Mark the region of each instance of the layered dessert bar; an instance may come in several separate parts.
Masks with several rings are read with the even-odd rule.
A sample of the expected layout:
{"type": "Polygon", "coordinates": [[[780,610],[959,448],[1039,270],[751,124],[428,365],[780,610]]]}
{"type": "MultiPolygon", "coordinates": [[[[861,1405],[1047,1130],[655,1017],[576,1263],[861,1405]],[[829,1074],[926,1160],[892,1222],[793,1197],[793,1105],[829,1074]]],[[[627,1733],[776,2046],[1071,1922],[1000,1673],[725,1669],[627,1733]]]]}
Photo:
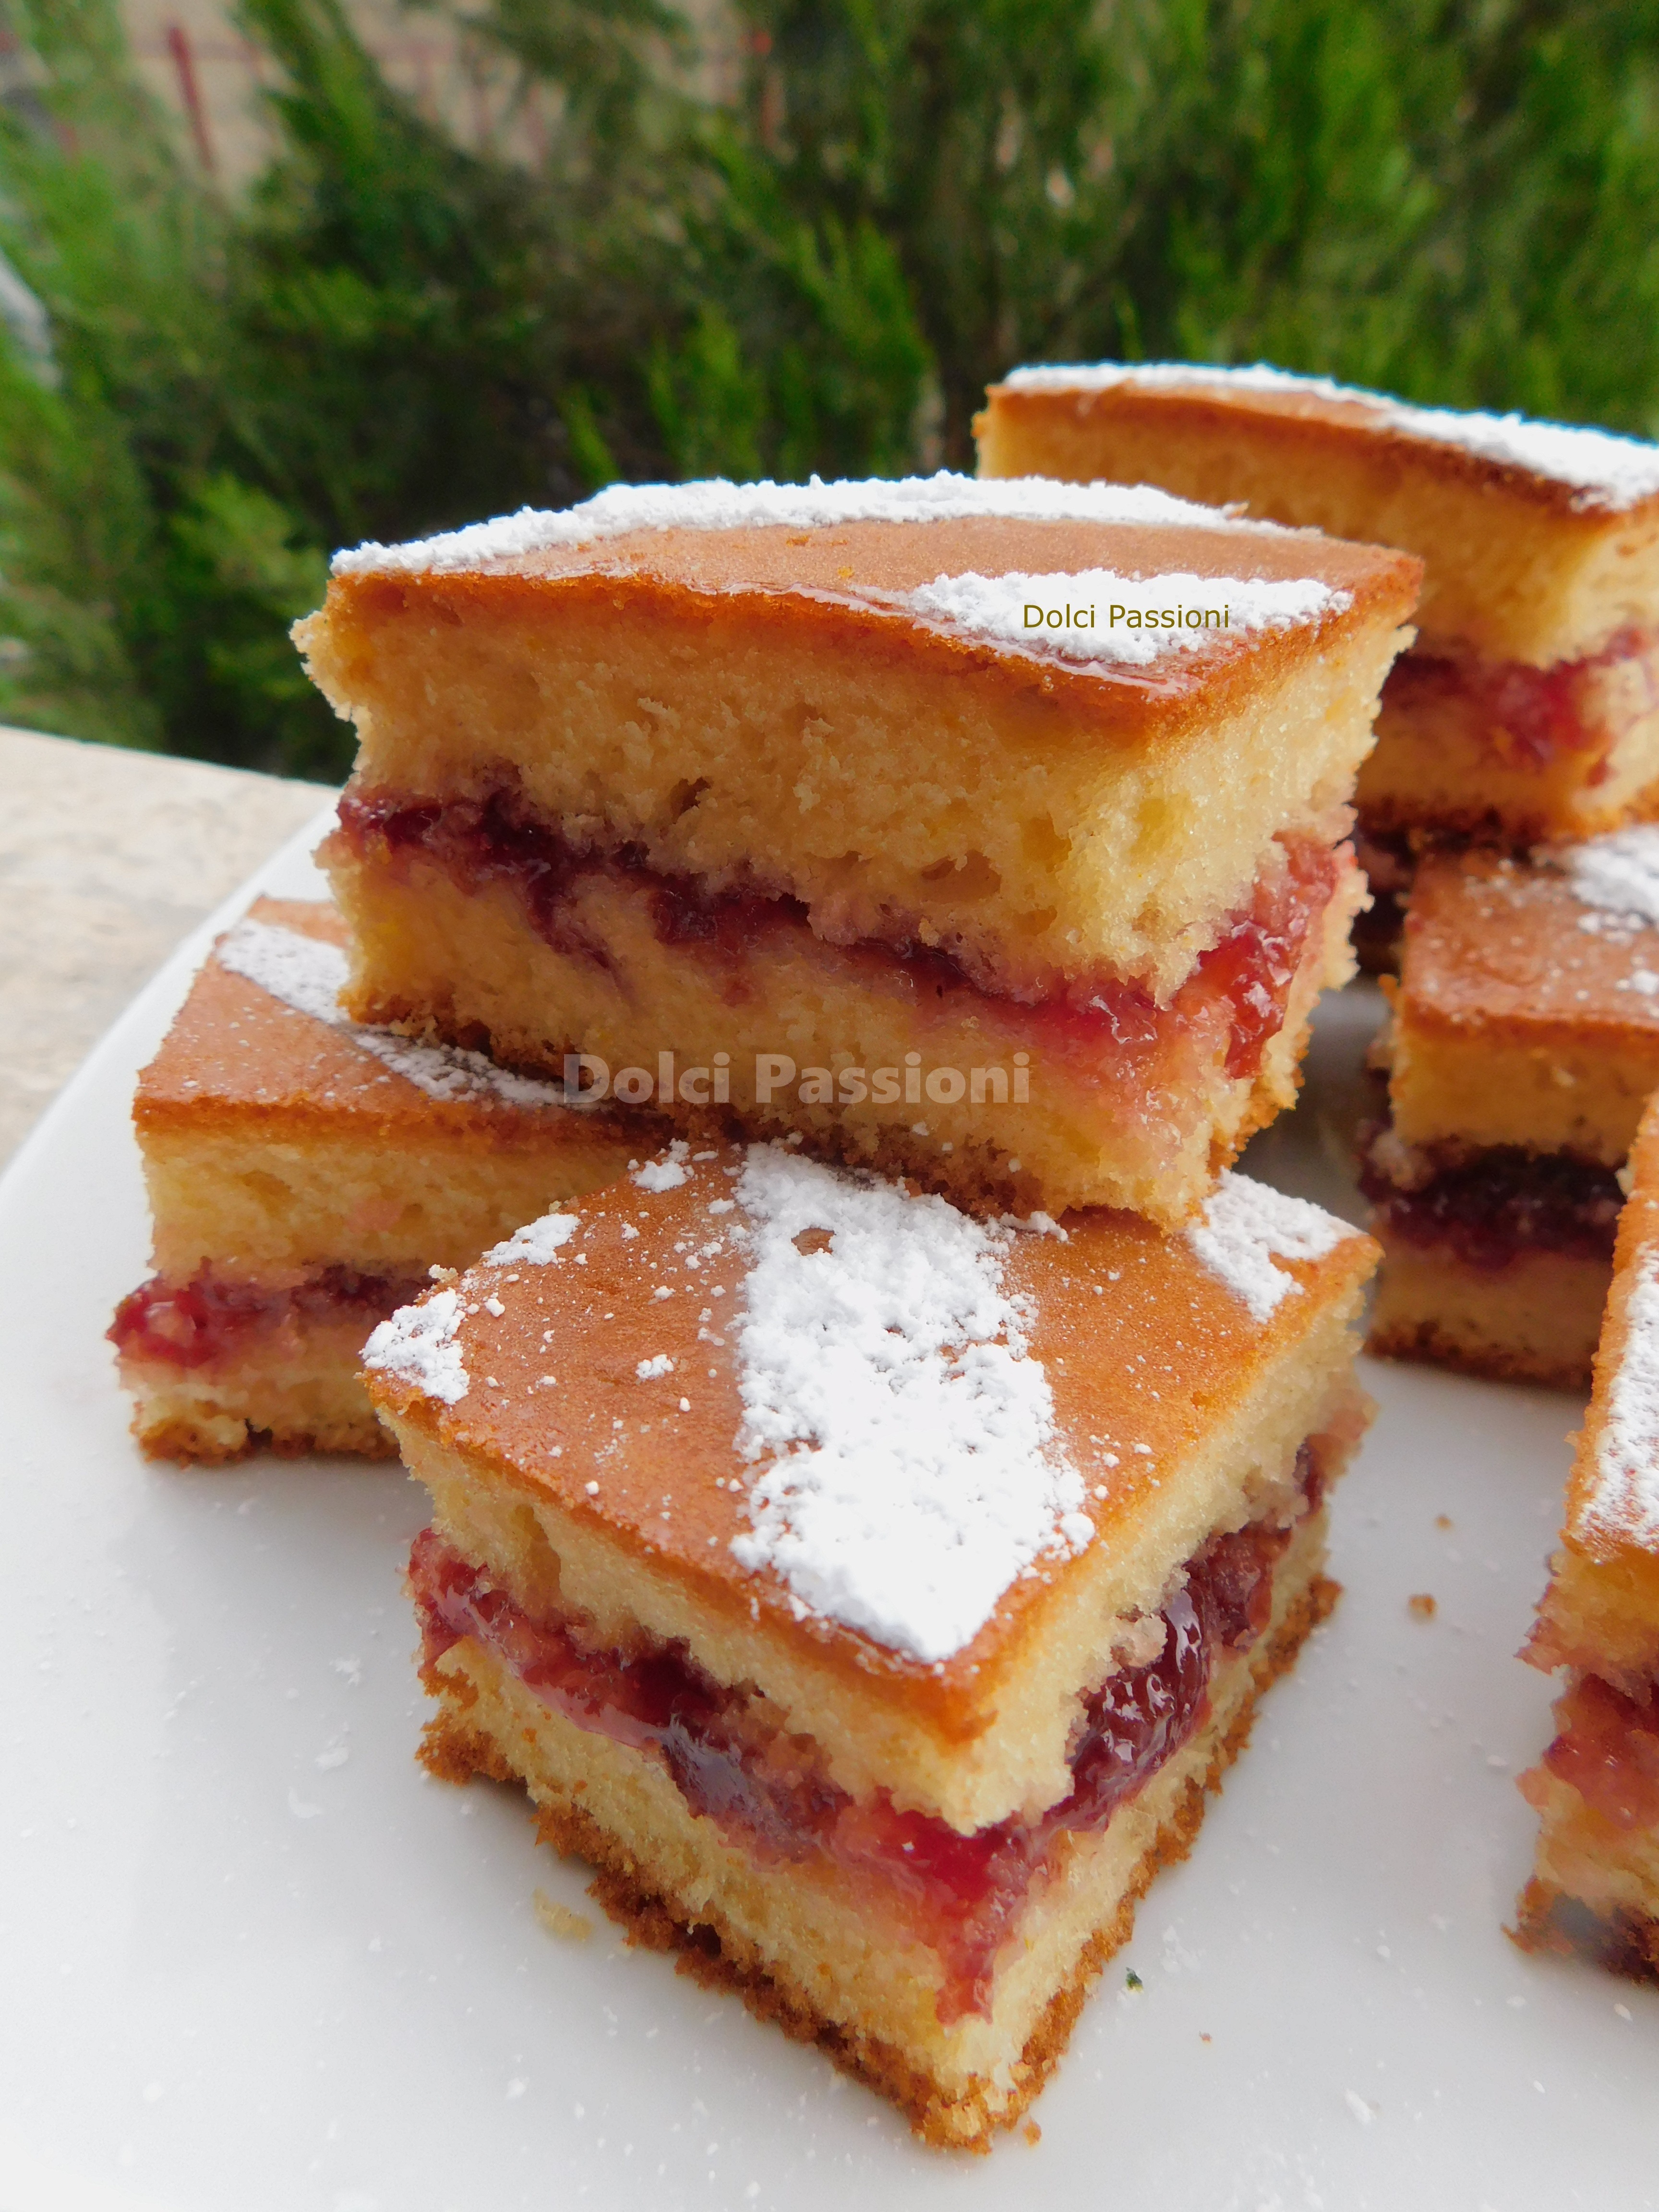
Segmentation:
{"type": "Polygon", "coordinates": [[[565,1107],[558,1087],[492,1066],[478,1055],[433,1048],[349,1024],[337,1006],[346,969],[343,924],[326,903],[262,900],[215,947],[156,1056],[141,1075],[133,1110],[154,1220],[153,1277],[121,1303],[111,1333],[143,1448],[156,1456],[222,1462],[255,1448],[388,1455],[392,1449],[357,1376],[362,1346],[374,1326],[427,1285],[430,1266],[461,1266],[552,1200],[583,1193],[624,1172],[628,1143],[599,1115],[565,1107]]]}
{"type": "Polygon", "coordinates": [[[1595,1364],[1594,1392],[1570,1480],[1561,1545],[1525,1656],[1546,1672],[1566,1670],[1566,1686],[1553,1711],[1557,1732],[1538,1766],[1521,1778],[1522,1790],[1542,1816],[1534,1876],[1521,1896],[1518,1934],[1528,1947],[1584,1949],[1618,1972],[1659,1980],[1659,1108],[1649,1108],[1632,1156],[1632,1188],[1619,1231],[1616,1275],[1595,1364]]]}
{"type": "Polygon", "coordinates": [[[426,1686],[439,1703],[423,1754],[434,1773],[522,1781],[549,1842],[598,1866],[594,1894],[621,1923],[887,2093],[934,2142],[976,2147],[1020,2114],[1057,2061],[1093,1976],[1129,1934],[1134,1904],[1160,1867],[1183,1856],[1267,1687],[1335,1596],[1325,1575],[1326,1492],[1366,1424],[1352,1372],[1355,1316],[1376,1248],[1316,1208],[1231,1174],[1183,1233],[1103,1212],[1000,1224],[781,1145],[697,1150],[680,1140],[623,1183],[539,1221],[378,1330],[367,1352],[371,1394],[434,1504],[410,1562],[426,1686]]]}
{"type": "Polygon", "coordinates": [[[1648,1095],[1659,1085],[1659,826],[1641,825],[1522,860],[1480,850],[1426,857],[1414,881],[1389,1031],[1389,1122],[1369,1137],[1362,1177],[1386,1256],[1373,1316],[1370,1348],[1393,1356],[1432,1359],[1470,1372],[1586,1387],[1611,1274],[1623,1169],[1648,1095]]]}
{"type": "Polygon", "coordinates": [[[978,424],[981,473],[1156,484],[1194,500],[1239,502],[1249,514],[1413,550],[1426,564],[1415,647],[1395,665],[1384,690],[1375,751],[1360,773],[1358,804],[1375,882],[1387,894],[1409,872],[1409,842],[1454,832],[1511,842],[1588,836],[1659,810],[1659,448],[1598,431],[1505,416],[1429,410],[1271,368],[1107,365],[1018,369],[992,391],[978,424]]]}
{"type": "Polygon", "coordinates": [[[1363,893],[1346,842],[1346,806],[1419,573],[1409,558],[1231,520],[1149,492],[939,478],[895,483],[617,488],[568,513],[526,514],[417,544],[337,556],[325,608],[295,630],[317,682],[359,731],[359,762],[325,860],[354,933],[353,1013],[581,1078],[598,1095],[648,1100],[690,1133],[799,1133],[817,1152],[912,1175],[972,1206],[1117,1204],[1178,1224],[1250,1132],[1290,1101],[1314,997],[1348,972],[1347,922],[1363,893]]]}

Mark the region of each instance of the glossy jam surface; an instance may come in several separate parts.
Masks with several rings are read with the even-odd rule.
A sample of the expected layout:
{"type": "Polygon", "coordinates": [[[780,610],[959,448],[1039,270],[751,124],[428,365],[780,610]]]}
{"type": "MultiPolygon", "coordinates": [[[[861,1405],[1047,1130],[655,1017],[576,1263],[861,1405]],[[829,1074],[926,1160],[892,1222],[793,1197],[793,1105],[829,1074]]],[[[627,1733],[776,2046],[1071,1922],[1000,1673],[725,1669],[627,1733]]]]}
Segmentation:
{"type": "Polygon", "coordinates": [[[206,1265],[184,1285],[155,1277],[122,1300],[107,1334],[123,1358],[190,1370],[237,1355],[252,1340],[291,1323],[324,1325],[361,1320],[365,1337],[375,1323],[431,1286],[427,1279],[373,1275],[333,1266],[291,1287],[276,1289],[243,1280],[222,1278],[206,1265]]]}
{"type": "Polygon", "coordinates": [[[1541,669],[1522,662],[1492,662],[1409,653],[1395,663],[1385,684],[1383,704],[1410,712],[1428,711],[1441,699],[1468,702],[1490,732],[1494,751],[1515,765],[1543,769],[1563,754],[1610,751],[1638,715],[1659,705],[1659,681],[1654,633],[1626,626],[1595,654],[1541,669]],[[1596,679],[1624,662],[1642,670],[1644,680],[1624,700],[1613,720],[1597,711],[1596,679]]]}
{"type": "Polygon", "coordinates": [[[1555,1706],[1556,1735],[1544,1754],[1543,1766],[1549,1773],[1574,1789],[1593,1811],[1622,1831],[1659,1829],[1659,1685],[1650,1685],[1644,1698],[1627,1696],[1594,1674],[1585,1674],[1574,1683],[1555,1706]]]}
{"type": "Polygon", "coordinates": [[[1376,1164],[1369,1147],[1362,1153],[1361,1190],[1376,1208],[1379,1232],[1401,1242],[1448,1252],[1464,1266],[1483,1272],[1498,1273],[1528,1251],[1545,1250],[1563,1257],[1610,1262],[1623,1199],[1615,1170],[1559,1154],[1533,1155],[1518,1147],[1494,1147],[1459,1164],[1442,1168],[1418,1188],[1401,1189],[1376,1164]]]}
{"type": "MultiPolygon", "coordinates": [[[[1104,974],[1036,988],[1010,985],[969,954],[944,951],[900,934],[839,948],[852,957],[875,963],[890,981],[896,965],[921,1002],[977,996],[1026,1009],[1034,1042],[1060,1052],[1149,1058],[1174,1030],[1225,1018],[1225,1071],[1233,1077],[1254,1077],[1266,1043],[1282,1024],[1288,996],[1314,924],[1330,902],[1342,862],[1337,852],[1307,839],[1283,839],[1285,866],[1257,884],[1249,908],[1236,915],[1166,1008],[1138,986],[1104,974]]],[[[419,854],[440,865],[467,890],[501,879],[514,884],[538,933],[556,951],[614,973],[608,951],[583,919],[577,895],[584,878],[605,875],[647,890],[653,931],[665,948],[696,951],[734,969],[771,935],[812,931],[808,908],[796,898],[740,889],[712,892],[694,878],[652,870],[639,846],[624,844],[602,853],[577,846],[528,808],[519,793],[504,786],[483,799],[420,803],[383,793],[348,793],[340,805],[341,836],[351,850],[377,865],[395,867],[400,857],[419,854]]]]}
{"type": "MultiPolygon", "coordinates": [[[[1218,1656],[1247,1650],[1271,1617],[1273,1571],[1293,1528],[1259,1524],[1210,1540],[1189,1564],[1185,1586],[1164,1609],[1164,1647],[1152,1661],[1117,1671],[1087,1698],[1071,1749],[1072,1791],[1030,1822],[1014,1818],[968,1835],[924,1813],[896,1810],[884,1793],[857,1802],[825,1774],[811,1739],[785,1735],[760,1699],[716,1685],[678,1644],[629,1654],[585,1647],[574,1622],[532,1619],[430,1528],[416,1539],[409,1570],[428,1667],[462,1637],[475,1638],[548,1703],[577,1724],[660,1758],[689,1806],[763,1863],[823,1855],[871,1889],[939,1955],[945,1974],[939,2008],[945,2021],[988,2009],[994,1958],[1033,1881],[1066,1834],[1094,1834],[1196,1732],[1207,1715],[1210,1677],[1218,1656]]],[[[1313,1452],[1305,1447],[1299,1467],[1308,1511],[1317,1503],[1322,1482],[1313,1452]]]]}

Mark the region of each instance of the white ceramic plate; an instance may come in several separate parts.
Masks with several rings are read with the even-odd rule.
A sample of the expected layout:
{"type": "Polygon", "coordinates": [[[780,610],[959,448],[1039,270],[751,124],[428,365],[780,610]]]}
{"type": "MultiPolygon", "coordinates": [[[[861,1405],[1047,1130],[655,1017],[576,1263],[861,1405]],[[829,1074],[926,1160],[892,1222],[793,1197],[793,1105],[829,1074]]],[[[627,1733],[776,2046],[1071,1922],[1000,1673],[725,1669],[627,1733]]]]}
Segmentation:
{"type": "MultiPolygon", "coordinates": [[[[1158,1881],[1039,2106],[1041,2143],[1011,2137],[986,2161],[927,2152],[886,2106],[653,1955],[627,1952],[584,1898],[582,1872],[535,1845],[523,1800],[506,1790],[434,1784],[412,1761],[422,1714],[399,1572],[422,1502],[398,1470],[325,1462],[192,1473],[146,1464],[131,1448],[104,1332],[114,1302],[145,1273],[146,1221],[127,1111],[133,1080],[180,1000],[211,931],[203,930],[108,1036],[0,1184],[0,1397],[6,1568],[0,1644],[0,2212],[498,2212],[589,2203],[605,2208],[1159,2207],[1159,2212],[1437,2212],[1659,2205],[1659,1999],[1572,1963],[1523,1958],[1501,1933],[1530,1858],[1533,1822],[1513,1784],[1547,1738],[1548,1684],[1513,1658],[1540,1583],[1578,1408],[1567,1398],[1374,1365],[1379,1420],[1336,1505],[1335,1567],[1348,1589],[1334,1620],[1271,1698],[1188,1863],[1158,1881]],[[596,1919],[586,1945],[545,1935],[531,1903],[536,1887],[596,1919]],[[1408,1613],[1416,1592],[1437,1599],[1431,1623],[1408,1613]]],[[[1305,1105],[1256,1152],[1255,1170],[1340,1206],[1352,1202],[1330,1138],[1376,1003],[1361,990],[1328,1006],[1305,1105]]],[[[250,889],[304,894],[312,832],[250,889]]]]}

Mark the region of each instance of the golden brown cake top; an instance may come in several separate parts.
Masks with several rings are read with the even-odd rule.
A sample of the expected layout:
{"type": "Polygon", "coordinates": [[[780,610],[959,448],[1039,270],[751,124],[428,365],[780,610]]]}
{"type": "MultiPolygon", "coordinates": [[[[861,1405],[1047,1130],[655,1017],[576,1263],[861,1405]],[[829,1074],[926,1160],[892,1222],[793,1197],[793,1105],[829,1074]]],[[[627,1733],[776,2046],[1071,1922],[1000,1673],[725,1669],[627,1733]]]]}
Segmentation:
{"type": "Polygon", "coordinates": [[[217,941],[156,1054],[140,1076],[133,1111],[141,1130],[186,1121],[196,1127],[251,1111],[308,1125],[346,1120],[405,1132],[422,1127],[501,1135],[509,1127],[532,1126],[543,1132],[568,1121],[574,1139],[591,1134],[592,1117],[564,1106],[562,1085],[500,1069],[481,1054],[434,1046],[349,1021],[335,1003],[347,975],[344,921],[329,902],[260,898],[245,918],[217,941]]]}
{"type": "Polygon", "coordinates": [[[784,1146],[702,1150],[678,1144],[617,1185],[537,1222],[377,1331],[365,1354],[375,1401],[455,1452],[477,1479],[545,1498],[683,1581],[717,1619],[745,1613],[851,1668],[933,1682],[967,1698],[1103,1544],[1131,1551],[1187,1459],[1370,1273],[1376,1247],[1320,1210],[1231,1175],[1188,1232],[1167,1238],[1131,1217],[1097,1212],[1024,1224],[976,1223],[941,1200],[809,1161],[784,1146]]]}
{"type": "Polygon", "coordinates": [[[1659,827],[1642,825],[1526,860],[1477,850],[1462,854],[1431,854],[1419,863],[1411,893],[1398,1005],[1401,1022],[1420,1028],[1489,1032],[1495,1039],[1578,1042],[1604,1047],[1659,1036],[1659,827]]]}
{"type": "Polygon", "coordinates": [[[931,479],[808,486],[702,484],[615,488],[568,512],[525,512],[402,547],[364,546],[335,557],[331,608],[402,579],[446,586],[458,606],[473,592],[495,599],[530,591],[544,605],[558,592],[574,604],[597,592],[623,605],[643,591],[655,605],[687,607],[733,596],[799,621],[810,611],[873,640],[884,634],[930,642],[946,665],[963,655],[1036,664],[1058,684],[1176,691],[1289,635],[1311,641],[1381,613],[1402,621],[1414,605],[1421,565],[1409,556],[1234,519],[1144,487],[1066,484],[1040,478],[986,482],[943,476],[931,479]]]}
{"type": "Polygon", "coordinates": [[[1291,423],[1393,449],[1416,466],[1474,483],[1495,483],[1553,507],[1584,514],[1621,514],[1659,505],[1659,447],[1592,428],[1533,420],[1520,416],[1425,408],[1321,378],[1298,376],[1263,365],[1230,368],[1187,363],[1108,364],[1018,368],[990,392],[994,402],[1110,397],[1140,402],[1164,400],[1188,409],[1195,404],[1263,424],[1291,423]]]}
{"type": "Polygon", "coordinates": [[[1620,1219],[1613,1280],[1595,1358],[1593,1391],[1568,1484],[1562,1540],[1524,1656],[1547,1673],[1563,1666],[1588,1670],[1638,1698],[1647,1696],[1659,1668],[1659,1101],[1650,1097],[1629,1158],[1630,1192],[1620,1219]]]}
{"type": "Polygon", "coordinates": [[[1634,1554],[1652,1570],[1659,1565],[1659,1106],[1650,1101],[1630,1158],[1631,1191],[1620,1218],[1613,1284],[1596,1359],[1593,1397],[1578,1443],[1568,1496],[1565,1532],[1569,1545],[1600,1562],[1634,1554]]]}

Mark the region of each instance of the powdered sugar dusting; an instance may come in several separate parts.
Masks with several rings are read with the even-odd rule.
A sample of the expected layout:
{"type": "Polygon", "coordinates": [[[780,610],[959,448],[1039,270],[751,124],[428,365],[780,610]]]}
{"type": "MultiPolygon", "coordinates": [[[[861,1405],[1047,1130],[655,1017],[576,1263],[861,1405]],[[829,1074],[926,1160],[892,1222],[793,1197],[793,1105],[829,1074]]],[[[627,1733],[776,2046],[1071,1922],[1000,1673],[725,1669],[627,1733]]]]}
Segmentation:
{"type": "Polygon", "coordinates": [[[1024,1310],[1004,1287],[1005,1261],[1015,1231],[974,1221],[943,1200],[757,1145],[735,1186],[752,1255],[738,1332],[744,1417],[737,1443],[744,1458],[768,1462],[747,1500],[753,1530],[732,1542],[740,1564],[780,1574],[803,1613],[830,1618],[926,1662],[947,1658],[973,1640],[1013,1579],[1042,1555],[1079,1550],[1092,1536],[1081,1479],[1063,1452],[1046,1370],[1027,1351],[1024,1310]],[[806,1231],[829,1231],[830,1243],[803,1251],[794,1241],[806,1231]]]}
{"type": "Polygon", "coordinates": [[[1201,1221],[1185,1231],[1187,1243],[1200,1262],[1244,1304],[1255,1322],[1265,1323],[1286,1296],[1299,1291],[1301,1286],[1291,1274],[1273,1265],[1274,1256],[1310,1261],[1322,1257],[1354,1233],[1347,1224],[1308,1201],[1292,1197],[1233,1171],[1226,1171],[1205,1208],[1201,1221]]]}
{"type": "Polygon", "coordinates": [[[483,1054],[456,1048],[420,1042],[383,1029],[351,1022],[337,1004],[349,972],[346,956],[337,946],[278,926],[246,919],[234,927],[215,948],[219,964],[252,981],[295,1011],[329,1025],[435,1100],[451,1103],[496,1103],[532,1109],[566,1105],[564,1088],[500,1068],[483,1054]]]}
{"type": "Polygon", "coordinates": [[[1635,1279],[1626,1306],[1626,1331],[1623,1348],[1614,1370],[1596,1455],[1594,1483],[1584,1516],[1588,1531],[1618,1541],[1659,1547],[1659,1243],[1639,1247],[1634,1263],[1635,1279]]]}
{"type": "Polygon", "coordinates": [[[575,1234],[580,1225],[578,1215],[556,1210],[519,1229],[512,1237],[485,1251],[481,1264],[501,1267],[523,1263],[541,1266],[553,1263],[560,1249],[575,1234]]]}
{"type": "Polygon", "coordinates": [[[991,578],[973,572],[947,576],[904,595],[904,603],[915,611],[988,638],[1018,642],[1071,659],[1145,665],[1172,650],[1195,651],[1234,634],[1308,623],[1347,609],[1352,596],[1311,579],[1272,580],[1207,578],[1176,571],[1143,580],[1096,568],[1073,574],[1036,574],[1015,572],[991,578]],[[1060,627],[1030,621],[1034,609],[1040,615],[1064,611],[1069,619],[1060,627]]]}
{"type": "Polygon", "coordinates": [[[544,550],[597,543],[635,532],[674,529],[707,531],[766,526],[806,530],[860,523],[919,523],[988,518],[1174,525],[1225,530],[1263,527],[1237,524],[1217,510],[1185,501],[1149,487],[1070,484],[1040,477],[981,481],[941,471],[932,477],[824,482],[815,476],[801,486],[765,482],[738,485],[722,479],[675,485],[612,486],[567,511],[529,509],[392,548],[372,542],[334,555],[334,574],[453,572],[500,560],[521,559],[544,550]]]}
{"type": "Polygon", "coordinates": [[[398,1309],[374,1329],[363,1349],[362,1360],[366,1368],[395,1374],[428,1395],[454,1405],[467,1395],[471,1381],[455,1340],[461,1316],[459,1298],[454,1289],[444,1288],[429,1294],[420,1304],[398,1309]]]}
{"type": "Polygon", "coordinates": [[[1593,428],[1537,421],[1520,416],[1419,408],[1383,395],[1316,377],[1297,375],[1262,364],[1235,368],[1178,363],[1099,365],[1036,366],[1014,370],[1003,380],[1010,390],[1097,391],[1127,383],[1155,389],[1214,386],[1226,389],[1295,392],[1362,408],[1388,426],[1438,443],[1456,446],[1501,465],[1516,467],[1574,488],[1578,508],[1621,512],[1659,494],[1659,447],[1593,428]]]}
{"type": "Polygon", "coordinates": [[[1659,824],[1645,823],[1628,827],[1565,849],[1556,856],[1576,899],[1589,907],[1649,925],[1659,925],[1659,824]]]}
{"type": "Polygon", "coordinates": [[[659,1194],[683,1185],[690,1180],[690,1172],[685,1164],[690,1149],[685,1140],[673,1139],[668,1147],[666,1155],[631,1170],[631,1179],[638,1187],[649,1194],[659,1194]]]}
{"type": "Polygon", "coordinates": [[[246,919],[232,927],[215,949],[219,963],[256,984],[296,1011],[335,1026],[345,1024],[338,1000],[349,975],[346,955],[337,946],[284,928],[246,919]]]}

